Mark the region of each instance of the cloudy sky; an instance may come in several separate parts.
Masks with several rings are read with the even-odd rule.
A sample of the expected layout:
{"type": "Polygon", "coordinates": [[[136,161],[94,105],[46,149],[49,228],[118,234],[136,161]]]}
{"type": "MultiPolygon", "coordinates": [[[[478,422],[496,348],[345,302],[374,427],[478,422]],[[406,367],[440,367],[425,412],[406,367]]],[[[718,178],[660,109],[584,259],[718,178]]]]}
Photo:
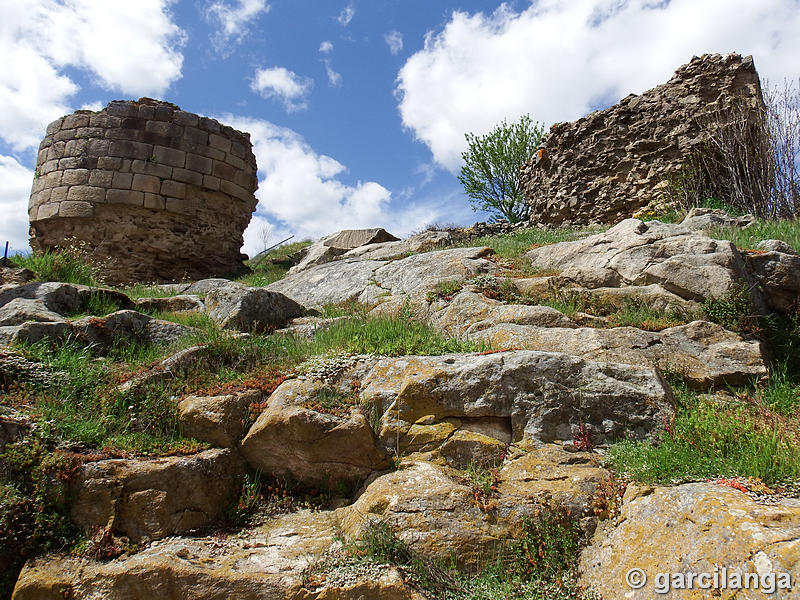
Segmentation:
{"type": "Polygon", "coordinates": [[[245,235],[245,252],[259,250],[265,229],[273,242],[288,236],[316,237],[347,227],[383,226],[399,236],[432,222],[467,224],[486,217],[471,210],[457,180],[465,132],[484,133],[504,119],[513,120],[526,113],[546,125],[572,119],[659,84],[693,56],[711,52],[752,54],[762,78],[776,83],[800,77],[800,0],[517,0],[503,3],[477,0],[26,0],[0,0],[0,241],[9,240],[13,250],[27,251],[27,206],[37,148],[48,122],[79,108],[98,109],[113,99],[160,98],[251,132],[259,168],[259,207],[245,235]]]}

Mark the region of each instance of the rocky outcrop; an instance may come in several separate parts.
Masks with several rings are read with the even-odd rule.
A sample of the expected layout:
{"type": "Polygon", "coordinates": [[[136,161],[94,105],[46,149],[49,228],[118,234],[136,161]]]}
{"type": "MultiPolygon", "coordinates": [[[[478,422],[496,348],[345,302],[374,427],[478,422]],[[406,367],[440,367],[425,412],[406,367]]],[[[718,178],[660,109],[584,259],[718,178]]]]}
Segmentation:
{"type": "Polygon", "coordinates": [[[106,528],[116,535],[128,536],[134,543],[146,538],[151,540],[182,533],[208,525],[221,516],[223,508],[231,501],[236,490],[237,476],[242,473],[241,463],[236,453],[229,450],[209,450],[196,455],[184,457],[168,457],[148,460],[136,459],[118,459],[104,460],[85,464],[70,484],[74,499],[71,508],[71,517],[78,526],[88,529],[95,527],[106,528]]]}
{"type": "Polygon", "coordinates": [[[525,439],[540,443],[558,440],[571,440],[582,426],[589,426],[595,443],[625,437],[644,439],[656,436],[673,414],[671,391],[654,369],[603,362],[592,362],[564,354],[546,352],[514,351],[483,355],[413,356],[382,359],[363,380],[362,404],[377,407],[382,416],[380,437],[390,448],[399,443],[398,454],[415,441],[412,426],[454,420],[458,425],[455,429],[471,430],[476,425],[476,433],[486,434],[483,421],[499,420],[499,431],[507,430],[505,444],[525,439]]]}
{"type": "Polygon", "coordinates": [[[178,418],[183,435],[203,441],[222,448],[237,448],[239,442],[246,432],[246,426],[249,415],[249,408],[252,403],[259,403],[262,399],[262,395],[257,389],[244,392],[214,396],[188,396],[178,403],[178,418]]]}
{"type": "Polygon", "coordinates": [[[214,120],[182,111],[174,105],[144,98],[137,101],[115,101],[99,112],[79,111],[51,123],[40,146],[29,208],[32,247],[39,251],[77,243],[105,265],[103,271],[109,283],[168,281],[229,274],[243,271],[242,235],[256,206],[256,164],[248,134],[234,130],[214,120]]]}
{"type": "Polygon", "coordinates": [[[302,316],[305,312],[304,307],[282,294],[260,288],[247,288],[236,286],[223,286],[208,293],[205,299],[205,309],[211,319],[223,328],[241,331],[270,331],[284,326],[293,318],[302,316]]]}
{"type": "Polygon", "coordinates": [[[381,228],[371,228],[373,229],[350,230],[343,230],[322,238],[301,251],[301,261],[290,269],[290,273],[300,272],[313,266],[324,264],[354,249],[376,244],[399,241],[396,237],[381,228]]]}
{"type": "Polygon", "coordinates": [[[307,485],[313,485],[335,490],[337,485],[356,486],[374,471],[385,469],[389,465],[386,451],[377,443],[377,439],[364,414],[345,405],[342,411],[319,409],[319,397],[327,388],[321,381],[292,380],[283,383],[272,395],[267,406],[250,429],[241,444],[241,452],[248,462],[257,469],[279,476],[289,475],[292,479],[307,485]]]}
{"type": "Polygon", "coordinates": [[[746,598],[796,598],[796,591],[778,588],[778,577],[788,575],[795,584],[800,578],[800,501],[788,498],[773,505],[760,505],[741,491],[726,486],[707,483],[693,483],[672,487],[653,487],[631,486],[625,494],[620,517],[599,527],[590,546],[583,551],[581,558],[581,583],[595,590],[606,600],[645,600],[656,596],[670,599],[720,596],[724,598],[738,597],[746,589],[746,598]],[[670,579],[659,578],[659,573],[683,575],[705,573],[710,575],[707,588],[696,584],[691,588],[669,588],[670,579]],[[640,569],[645,576],[641,588],[633,588],[625,579],[632,569],[640,569]],[[746,573],[759,579],[758,585],[742,585],[746,573]],[[769,579],[761,580],[765,577],[773,577],[774,589],[769,593],[769,579]],[[733,583],[734,574],[741,584],[733,583]]]}
{"type": "Polygon", "coordinates": [[[707,137],[714,118],[735,104],[743,106],[757,114],[764,107],[759,79],[752,58],[732,55],[704,55],[679,68],[669,82],[638,95],[632,94],[608,109],[594,112],[574,122],[553,124],[536,156],[522,170],[525,193],[530,205],[532,223],[565,224],[613,223],[634,215],[637,211],[660,198],[668,176],[680,169],[686,159],[707,137]]]}

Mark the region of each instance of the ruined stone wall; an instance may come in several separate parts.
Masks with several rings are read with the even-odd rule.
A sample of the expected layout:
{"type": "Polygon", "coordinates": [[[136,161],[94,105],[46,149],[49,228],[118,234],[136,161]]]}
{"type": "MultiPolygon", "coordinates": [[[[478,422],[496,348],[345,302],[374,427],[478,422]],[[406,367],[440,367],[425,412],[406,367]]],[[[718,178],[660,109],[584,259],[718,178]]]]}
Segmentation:
{"type": "Polygon", "coordinates": [[[668,82],[639,95],[632,94],[608,109],[594,112],[574,122],[556,124],[552,126],[535,158],[523,167],[522,176],[533,222],[554,225],[613,223],[631,216],[647,205],[657,205],[664,192],[667,175],[678,170],[697,145],[705,140],[716,115],[741,99],[755,111],[764,107],[760,83],[752,58],[732,54],[696,57],[680,68],[668,82]]]}
{"type": "Polygon", "coordinates": [[[185,112],[173,104],[142,98],[138,101],[115,101],[99,112],[79,111],[51,123],[40,146],[29,208],[31,244],[35,251],[65,246],[71,240],[82,241],[95,257],[108,265],[107,282],[167,281],[233,274],[242,271],[242,237],[257,203],[253,194],[257,187],[256,166],[249,135],[210,119],[185,112]]]}

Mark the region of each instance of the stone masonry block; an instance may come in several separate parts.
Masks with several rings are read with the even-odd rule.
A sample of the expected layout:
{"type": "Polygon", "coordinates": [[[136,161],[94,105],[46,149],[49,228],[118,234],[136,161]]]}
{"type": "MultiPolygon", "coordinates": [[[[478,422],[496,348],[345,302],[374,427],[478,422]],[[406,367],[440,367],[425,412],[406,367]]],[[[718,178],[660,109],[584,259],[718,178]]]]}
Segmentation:
{"type": "Polygon", "coordinates": [[[212,133],[209,137],[209,145],[213,148],[217,149],[223,152],[228,152],[231,147],[231,141],[228,139],[218,135],[212,133]]]}
{"type": "Polygon", "coordinates": [[[94,214],[94,207],[90,202],[72,201],[66,201],[60,203],[58,214],[59,217],[68,218],[91,218],[94,214]]]}
{"type": "Polygon", "coordinates": [[[125,204],[137,206],[143,206],[144,198],[144,193],[140,191],[125,190],[117,189],[109,189],[106,194],[106,202],[110,204],[125,204]]]}
{"type": "Polygon", "coordinates": [[[132,186],[133,180],[133,173],[124,173],[118,171],[114,173],[112,180],[112,187],[118,190],[130,190],[132,186]]]}
{"type": "Polygon", "coordinates": [[[207,175],[211,174],[213,166],[213,162],[211,159],[195,154],[187,154],[186,159],[186,169],[199,172],[207,175]]]}
{"type": "Polygon", "coordinates": [[[157,177],[149,175],[139,174],[135,174],[132,181],[131,190],[140,191],[150,193],[159,193],[161,186],[161,180],[157,177]]]}
{"type": "Polygon", "coordinates": [[[179,199],[184,199],[186,196],[186,184],[175,181],[167,180],[162,182],[160,192],[162,195],[179,199]]]}
{"type": "Polygon", "coordinates": [[[167,165],[173,167],[184,167],[186,155],[183,151],[161,146],[155,146],[152,153],[153,160],[158,163],[167,165]]]}
{"type": "MultiPolygon", "coordinates": [[[[105,201],[106,189],[101,187],[95,187],[87,185],[71,186],[67,196],[68,201],[75,201],[93,203],[101,203],[105,201]]],[[[70,204],[66,202],[61,205],[63,209],[63,204],[70,204]]]]}
{"type": "Polygon", "coordinates": [[[123,158],[136,159],[149,159],[153,154],[153,146],[151,145],[138,142],[122,140],[113,140],[110,145],[109,154],[112,156],[118,156],[123,158]]]}
{"type": "Polygon", "coordinates": [[[85,114],[75,114],[64,117],[61,129],[75,129],[89,126],[90,120],[90,116],[85,114]]]}
{"type": "Polygon", "coordinates": [[[70,169],[63,172],[61,183],[65,185],[79,185],[88,184],[89,176],[89,171],[86,169],[70,169]]]}
{"type": "Polygon", "coordinates": [[[172,172],[172,167],[150,160],[146,161],[138,160],[132,161],[131,170],[134,173],[141,173],[147,175],[152,175],[164,179],[171,178],[172,172]]]}
{"type": "Polygon", "coordinates": [[[89,184],[93,186],[105,187],[106,188],[111,188],[113,184],[114,171],[108,170],[94,170],[90,172],[89,179],[89,184]]]}
{"type": "Polygon", "coordinates": [[[177,181],[191,184],[197,186],[202,186],[203,179],[203,175],[197,172],[179,168],[173,169],[173,179],[177,181]]]}

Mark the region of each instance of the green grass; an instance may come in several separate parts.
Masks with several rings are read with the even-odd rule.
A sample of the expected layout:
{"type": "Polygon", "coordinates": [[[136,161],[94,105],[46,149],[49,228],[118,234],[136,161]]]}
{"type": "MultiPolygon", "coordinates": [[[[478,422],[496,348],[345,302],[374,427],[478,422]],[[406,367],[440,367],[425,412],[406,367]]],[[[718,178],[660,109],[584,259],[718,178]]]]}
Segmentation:
{"type": "Polygon", "coordinates": [[[180,293],[169,289],[154,285],[139,283],[129,287],[123,288],[119,290],[133,300],[144,298],[163,298],[178,295],[180,293]]]}
{"type": "MultiPolygon", "coordinates": [[[[732,402],[723,404],[692,393],[685,385],[675,384],[678,406],[674,423],[662,436],[659,443],[624,441],[612,445],[609,451],[610,464],[619,472],[638,481],[660,483],[695,480],[717,477],[738,476],[759,478],[768,484],[798,480],[800,476],[800,448],[783,427],[779,426],[771,415],[763,413],[766,407],[792,411],[797,407],[797,398],[789,402],[785,382],[780,380],[754,392],[755,402],[732,402]]],[[[797,426],[795,411],[793,420],[788,423],[790,429],[797,426]]]]}
{"type": "Polygon", "coordinates": [[[11,261],[17,268],[26,268],[32,271],[38,281],[53,281],[92,286],[98,286],[102,284],[101,273],[101,267],[93,263],[79,247],[52,251],[47,251],[40,253],[33,253],[27,256],[18,255],[11,257],[11,261]]]}
{"type": "Polygon", "coordinates": [[[313,242],[306,240],[281,246],[270,251],[264,255],[260,255],[250,260],[246,263],[252,271],[236,280],[240,282],[252,287],[263,287],[283,278],[290,267],[289,263],[279,264],[275,264],[270,261],[288,261],[289,257],[313,242]]]}
{"type": "Polygon", "coordinates": [[[766,221],[760,220],[746,229],[735,227],[720,227],[711,229],[707,232],[709,236],[715,239],[729,240],[739,248],[748,249],[754,249],[761,240],[774,239],[783,241],[792,247],[795,251],[800,252],[800,219],[789,219],[787,220],[766,221]]]}

